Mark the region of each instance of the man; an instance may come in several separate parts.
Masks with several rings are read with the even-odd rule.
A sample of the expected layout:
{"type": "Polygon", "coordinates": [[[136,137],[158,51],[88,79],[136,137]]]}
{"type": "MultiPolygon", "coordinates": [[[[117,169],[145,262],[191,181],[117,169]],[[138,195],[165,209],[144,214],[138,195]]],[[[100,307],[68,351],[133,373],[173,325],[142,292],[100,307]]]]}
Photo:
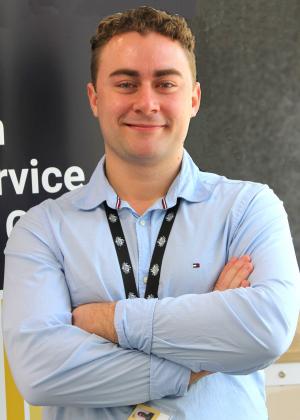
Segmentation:
{"type": "Polygon", "coordinates": [[[7,244],[4,301],[4,333],[7,352],[17,385],[27,400],[33,404],[45,405],[44,419],[126,419],[143,407],[165,418],[211,420],[266,420],[263,369],[289,347],[295,330],[299,306],[299,273],[287,220],[282,204],[268,187],[250,182],[232,181],[214,174],[200,172],[183,147],[190,120],[196,115],[200,104],[200,87],[196,79],[194,39],[183,18],[141,6],[133,11],[116,14],[101,21],[92,42],[92,82],[87,86],[92,113],[99,121],[105,144],[105,157],[101,160],[88,185],[31,209],[17,224],[7,244]]]}

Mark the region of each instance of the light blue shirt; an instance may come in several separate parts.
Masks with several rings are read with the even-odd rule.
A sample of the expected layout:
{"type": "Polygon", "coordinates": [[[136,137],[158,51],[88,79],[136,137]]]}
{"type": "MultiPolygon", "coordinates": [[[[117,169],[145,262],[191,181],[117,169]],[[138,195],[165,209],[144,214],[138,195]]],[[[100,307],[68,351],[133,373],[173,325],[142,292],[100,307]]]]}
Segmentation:
{"type": "MultiPolygon", "coordinates": [[[[114,209],[118,198],[104,175],[102,158],[88,184],[55,200],[48,200],[28,211],[15,226],[5,250],[6,258],[3,318],[5,344],[16,383],[29,403],[48,406],[44,411],[44,420],[126,420],[135,404],[145,402],[171,416],[172,420],[267,420],[263,368],[273,362],[290,344],[296,327],[300,298],[300,277],[287,219],[282,203],[267,186],[256,183],[230,180],[224,177],[199,171],[186,151],[181,170],[165,197],[168,208],[174,206],[179,196],[181,202],[164,256],[158,293],[159,299],[126,299],[119,265],[103,206],[104,199],[114,209]],[[77,305],[98,301],[117,301],[115,319],[119,346],[72,325],[71,309],[77,305]],[[220,292],[211,290],[229,258],[250,253],[255,268],[250,277],[251,287],[220,292]],[[208,370],[215,373],[202,379],[188,388],[191,371],[208,370]]],[[[166,211],[160,199],[140,217],[126,202],[121,202],[119,214],[127,241],[139,293],[144,295],[151,256],[161,223],[166,211]]]]}

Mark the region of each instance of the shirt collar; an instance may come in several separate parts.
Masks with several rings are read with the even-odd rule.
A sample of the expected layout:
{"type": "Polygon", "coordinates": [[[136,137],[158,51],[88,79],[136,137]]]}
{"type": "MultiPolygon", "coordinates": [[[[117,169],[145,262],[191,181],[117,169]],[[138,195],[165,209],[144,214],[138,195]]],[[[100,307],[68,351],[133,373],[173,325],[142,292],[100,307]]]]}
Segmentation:
{"type": "Polygon", "coordinates": [[[115,207],[117,199],[117,195],[109,183],[106,177],[104,169],[105,156],[103,156],[96,167],[91,177],[89,182],[78,190],[78,194],[75,194],[72,200],[73,204],[78,208],[84,210],[91,210],[97,207],[105,201],[107,201],[108,205],[113,208],[115,207]]]}
{"type": "Polygon", "coordinates": [[[199,202],[207,200],[210,196],[212,192],[211,186],[206,184],[205,172],[200,171],[192,159],[188,152],[184,150],[182,163],[180,171],[178,175],[173,182],[170,187],[166,197],[167,206],[170,207],[174,206],[176,204],[177,198],[181,198],[187,201],[192,202],[199,202]]]}
{"type": "MultiPolygon", "coordinates": [[[[199,202],[207,200],[210,196],[212,192],[211,185],[205,182],[205,173],[199,170],[186,150],[184,150],[181,168],[179,173],[171,185],[165,199],[168,208],[175,205],[178,198],[181,198],[191,202],[199,202]]],[[[105,156],[103,156],[94,171],[89,182],[74,193],[72,201],[75,207],[84,210],[91,210],[97,207],[105,201],[107,201],[108,206],[112,208],[116,207],[118,203],[118,196],[109,183],[104,172],[104,168],[105,156]]]]}

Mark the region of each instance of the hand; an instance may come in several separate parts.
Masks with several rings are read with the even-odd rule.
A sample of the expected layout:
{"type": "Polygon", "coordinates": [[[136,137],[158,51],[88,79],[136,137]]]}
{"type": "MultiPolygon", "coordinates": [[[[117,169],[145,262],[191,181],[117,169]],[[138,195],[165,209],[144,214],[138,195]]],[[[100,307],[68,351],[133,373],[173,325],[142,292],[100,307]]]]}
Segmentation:
{"type": "Polygon", "coordinates": [[[229,289],[233,289],[241,287],[249,287],[250,285],[248,278],[254,268],[249,255],[245,255],[238,258],[234,257],[226,264],[219,277],[214,287],[213,291],[223,291],[229,289]]]}
{"type": "Polygon", "coordinates": [[[118,343],[118,340],[115,328],[114,327],[114,317],[116,302],[101,302],[99,303],[92,303],[81,305],[74,309],[72,313],[72,324],[92,334],[98,335],[114,343],[118,343]]]}
{"type": "Polygon", "coordinates": [[[191,372],[189,384],[189,386],[196,382],[200,379],[204,377],[212,374],[212,372],[206,371],[202,371],[198,372],[191,372]]]}

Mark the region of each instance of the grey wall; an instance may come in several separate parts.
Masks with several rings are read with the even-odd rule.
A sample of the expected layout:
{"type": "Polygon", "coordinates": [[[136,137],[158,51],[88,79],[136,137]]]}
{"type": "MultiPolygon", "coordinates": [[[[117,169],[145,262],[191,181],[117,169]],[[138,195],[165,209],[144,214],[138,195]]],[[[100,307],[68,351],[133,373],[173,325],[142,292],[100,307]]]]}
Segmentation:
{"type": "MultiPolygon", "coordinates": [[[[197,119],[193,119],[186,146],[202,169],[223,174],[231,178],[252,180],[269,184],[284,202],[288,213],[299,261],[300,255],[299,188],[300,170],[300,0],[188,0],[182,1],[166,0],[162,1],[147,1],[149,5],[184,15],[188,18],[197,37],[198,73],[203,95],[201,110],[197,119]]],[[[89,110],[85,89],[89,76],[89,40],[100,18],[117,11],[144,4],[140,1],[68,0],[11,0],[0,3],[0,117],[5,129],[5,146],[0,146],[0,169],[13,168],[19,176],[22,168],[30,168],[30,159],[37,158],[39,174],[46,168],[54,165],[62,171],[73,164],[83,168],[88,178],[102,153],[103,149],[98,127],[89,110]]],[[[5,224],[8,213],[15,209],[25,210],[49,196],[42,188],[39,194],[32,194],[29,177],[22,195],[16,195],[8,178],[4,179],[0,199],[0,247],[1,255],[6,241],[5,224]]],[[[0,289],[3,269],[3,259],[0,255],[0,289]]]]}
{"type": "Polygon", "coordinates": [[[283,201],[288,213],[297,254],[300,262],[300,91],[300,0],[294,0],[211,0],[197,0],[196,15],[192,20],[192,25],[199,41],[197,46],[198,58],[198,72],[203,94],[202,106],[198,120],[193,121],[187,146],[201,167],[205,170],[219,173],[231,178],[252,180],[269,184],[283,201]]]}

